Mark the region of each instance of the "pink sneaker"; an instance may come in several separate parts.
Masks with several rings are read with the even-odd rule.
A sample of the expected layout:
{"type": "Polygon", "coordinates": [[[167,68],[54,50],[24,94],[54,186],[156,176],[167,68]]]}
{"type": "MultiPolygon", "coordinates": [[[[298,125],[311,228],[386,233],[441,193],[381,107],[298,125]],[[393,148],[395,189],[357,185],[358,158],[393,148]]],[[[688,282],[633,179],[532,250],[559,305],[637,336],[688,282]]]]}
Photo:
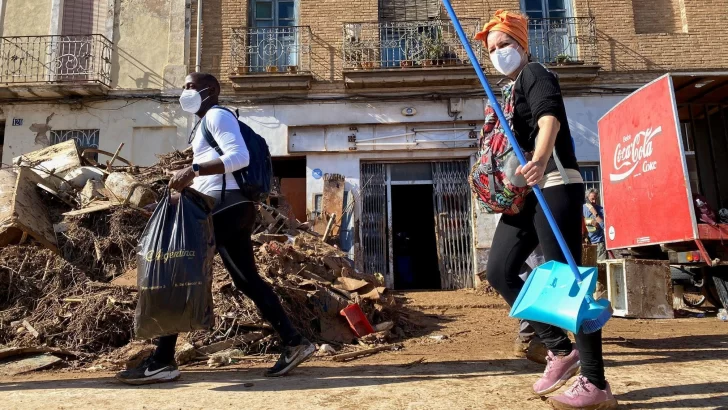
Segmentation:
{"type": "Polygon", "coordinates": [[[578,373],[580,368],[579,355],[578,350],[574,347],[571,353],[566,356],[557,356],[549,351],[546,358],[547,362],[546,368],[542,377],[533,385],[533,389],[536,394],[540,396],[546,395],[559,389],[570,379],[578,373]]]}
{"type": "Polygon", "coordinates": [[[601,390],[588,381],[585,377],[579,376],[573,385],[563,394],[549,399],[548,402],[554,409],[562,410],[573,409],[596,410],[605,410],[617,408],[617,401],[613,396],[608,382],[605,390],[601,390]]]}

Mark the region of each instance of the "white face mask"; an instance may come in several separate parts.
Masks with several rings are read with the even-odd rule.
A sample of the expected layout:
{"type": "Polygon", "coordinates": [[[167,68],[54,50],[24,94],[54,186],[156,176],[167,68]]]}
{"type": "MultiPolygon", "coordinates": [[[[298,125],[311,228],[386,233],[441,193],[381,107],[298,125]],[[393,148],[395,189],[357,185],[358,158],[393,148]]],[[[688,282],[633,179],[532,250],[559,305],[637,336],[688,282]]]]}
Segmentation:
{"type": "Polygon", "coordinates": [[[522,60],[521,56],[516,47],[506,47],[494,51],[490,55],[492,63],[497,71],[507,76],[511,74],[520,67],[522,60]]]}
{"type": "Polygon", "coordinates": [[[179,99],[180,104],[183,110],[189,113],[196,114],[200,109],[203,101],[207,100],[209,96],[202,100],[200,93],[208,89],[209,87],[199,91],[192,89],[184,89],[179,99]]]}

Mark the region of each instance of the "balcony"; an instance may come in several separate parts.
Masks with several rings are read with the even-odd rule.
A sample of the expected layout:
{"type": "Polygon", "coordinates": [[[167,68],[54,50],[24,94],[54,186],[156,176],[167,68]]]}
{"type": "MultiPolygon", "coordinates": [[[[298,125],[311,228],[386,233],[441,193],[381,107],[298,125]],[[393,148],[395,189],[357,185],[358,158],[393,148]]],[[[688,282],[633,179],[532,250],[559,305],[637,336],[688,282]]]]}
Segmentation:
{"type": "Polygon", "coordinates": [[[533,60],[542,63],[558,73],[561,79],[569,79],[592,78],[596,76],[600,67],[598,63],[597,37],[595,23],[595,19],[590,17],[570,17],[568,18],[555,18],[529,19],[529,47],[533,60]]]}
{"type": "Polygon", "coordinates": [[[233,29],[232,34],[231,59],[234,72],[229,75],[235,90],[248,91],[293,90],[308,90],[312,79],[311,68],[311,52],[312,34],[309,26],[283,26],[281,27],[245,27],[233,29]]]}
{"type": "MultiPolygon", "coordinates": [[[[470,87],[477,86],[478,80],[465,50],[461,44],[454,28],[449,20],[424,20],[416,21],[345,23],[343,29],[343,40],[344,74],[346,87],[352,89],[372,89],[438,86],[470,87]]],[[[461,19],[461,23],[469,38],[473,37],[480,28],[481,24],[479,19],[461,19]]],[[[481,43],[473,40],[472,46],[479,60],[482,61],[483,55],[481,43]]]]}
{"type": "Polygon", "coordinates": [[[105,95],[111,85],[111,62],[113,47],[112,42],[102,35],[75,35],[73,36],[40,36],[0,37],[0,98],[26,98],[83,95],[105,95]]]}

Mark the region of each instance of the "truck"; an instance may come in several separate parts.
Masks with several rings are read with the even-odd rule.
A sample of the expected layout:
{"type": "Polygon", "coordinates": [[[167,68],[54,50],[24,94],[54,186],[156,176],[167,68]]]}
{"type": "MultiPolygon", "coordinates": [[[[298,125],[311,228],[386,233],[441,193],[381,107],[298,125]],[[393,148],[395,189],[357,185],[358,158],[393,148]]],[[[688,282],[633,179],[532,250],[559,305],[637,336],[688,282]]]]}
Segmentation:
{"type": "Polygon", "coordinates": [[[707,302],[718,308],[728,308],[728,195],[728,72],[716,73],[668,73],[635,91],[606,113],[598,122],[603,204],[605,211],[605,233],[607,250],[617,253],[626,249],[636,259],[658,261],[669,266],[669,277],[675,290],[687,305],[697,307],[707,302]]]}

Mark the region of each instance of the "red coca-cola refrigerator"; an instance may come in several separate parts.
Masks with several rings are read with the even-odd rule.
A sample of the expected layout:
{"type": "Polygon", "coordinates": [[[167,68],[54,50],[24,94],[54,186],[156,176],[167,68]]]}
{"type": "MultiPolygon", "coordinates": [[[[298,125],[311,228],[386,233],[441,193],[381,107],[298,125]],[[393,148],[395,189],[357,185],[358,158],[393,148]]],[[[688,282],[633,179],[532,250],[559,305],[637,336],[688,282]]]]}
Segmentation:
{"type": "Polygon", "coordinates": [[[728,239],[728,226],[706,224],[696,217],[693,194],[703,195],[714,210],[728,206],[728,157],[719,154],[728,152],[726,122],[728,107],[721,105],[728,95],[728,73],[706,74],[665,74],[633,93],[610,110],[598,121],[607,249],[630,248],[651,245],[696,241],[699,248],[703,247],[699,240],[728,239]]]}

